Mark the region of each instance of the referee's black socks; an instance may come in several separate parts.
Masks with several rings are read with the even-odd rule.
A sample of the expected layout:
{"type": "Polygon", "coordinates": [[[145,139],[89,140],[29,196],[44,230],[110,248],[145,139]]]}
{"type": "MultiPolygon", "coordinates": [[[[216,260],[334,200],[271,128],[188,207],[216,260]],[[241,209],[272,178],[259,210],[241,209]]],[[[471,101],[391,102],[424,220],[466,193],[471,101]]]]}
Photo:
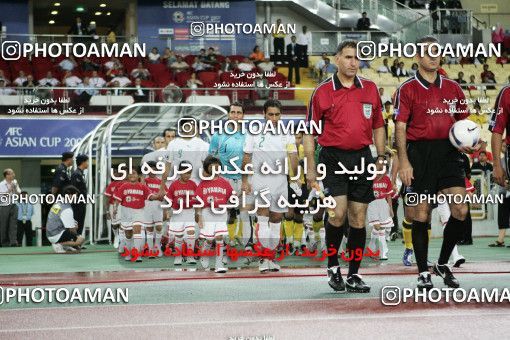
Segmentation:
{"type": "Polygon", "coordinates": [[[328,256],[328,269],[335,266],[339,266],[338,253],[343,235],[343,226],[338,227],[334,226],[327,220],[325,227],[325,239],[327,248],[333,248],[337,251],[333,254],[328,256]]]}
{"type": "Polygon", "coordinates": [[[444,229],[443,238],[438,264],[442,265],[447,264],[450,256],[455,246],[462,236],[465,230],[465,226],[466,220],[462,221],[450,216],[450,217],[444,229]]]}
{"type": "Polygon", "coordinates": [[[349,249],[350,255],[354,254],[350,260],[349,265],[348,277],[354,274],[357,274],[360,266],[361,261],[363,257],[366,240],[366,228],[364,227],[360,229],[351,226],[349,231],[349,235],[347,243],[347,248],[349,249]],[[361,255],[359,257],[360,251],[356,249],[361,249],[361,255]]]}
{"type": "Polygon", "coordinates": [[[427,261],[428,257],[428,223],[419,221],[413,220],[412,229],[412,242],[414,250],[416,262],[418,267],[419,273],[428,271],[427,261]]]}

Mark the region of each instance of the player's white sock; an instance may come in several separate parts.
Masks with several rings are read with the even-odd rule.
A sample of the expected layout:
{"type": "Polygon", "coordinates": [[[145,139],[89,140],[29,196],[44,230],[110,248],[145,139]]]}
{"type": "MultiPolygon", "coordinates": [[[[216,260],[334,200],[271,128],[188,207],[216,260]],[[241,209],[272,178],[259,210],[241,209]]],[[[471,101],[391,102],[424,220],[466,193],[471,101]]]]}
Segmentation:
{"type": "Polygon", "coordinates": [[[168,245],[169,245],[173,242],[175,241],[175,234],[169,231],[168,232],[168,245]]]}
{"type": "Polygon", "coordinates": [[[124,247],[127,247],[126,240],[125,232],[123,228],[119,228],[118,233],[119,231],[119,245],[118,249],[119,253],[125,252],[124,251],[124,247]]]}
{"type": "Polygon", "coordinates": [[[270,234],[270,243],[269,241],[270,246],[269,248],[273,250],[276,249],[280,241],[281,226],[281,222],[275,223],[269,222],[270,234]]]}
{"type": "Polygon", "coordinates": [[[156,230],[155,232],[154,245],[154,249],[161,251],[161,247],[162,231],[160,231],[156,230]]]}
{"type": "Polygon", "coordinates": [[[374,228],[373,227],[371,234],[371,236],[370,241],[368,246],[371,250],[375,252],[376,250],[377,244],[376,240],[377,241],[379,237],[379,231],[374,228]]]}
{"type": "MultiPolygon", "coordinates": [[[[341,252],[346,250],[347,242],[347,236],[346,238],[344,234],[342,237],[341,245],[340,243],[339,253],[341,253],[341,252]]],[[[323,244],[325,244],[325,239],[324,242],[323,244]]]]}
{"type": "Polygon", "coordinates": [[[386,240],[386,236],[385,229],[381,229],[380,231],[379,229],[379,241],[381,246],[380,257],[387,257],[388,248],[386,240]]]}
{"type": "Polygon", "coordinates": [[[175,239],[175,249],[179,249],[180,252],[182,252],[183,239],[182,236],[176,236],[175,239]]]}
{"type": "Polygon", "coordinates": [[[112,231],[114,235],[114,242],[119,239],[119,228],[112,228],[112,231]]]}
{"type": "Polygon", "coordinates": [[[319,234],[321,242],[322,247],[325,247],[326,243],[325,238],[325,228],[321,228],[319,231],[319,234]]]}
{"type": "Polygon", "coordinates": [[[458,258],[461,257],[460,253],[458,252],[458,248],[456,244],[455,247],[453,249],[452,254],[451,256],[453,257],[453,261],[454,261],[458,258]]]}
{"type": "Polygon", "coordinates": [[[257,216],[258,222],[258,241],[260,242],[262,246],[266,248],[271,248],[270,237],[269,217],[265,216],[257,216]]]}
{"type": "Polygon", "coordinates": [[[218,241],[217,239],[216,241],[216,245],[217,249],[215,261],[215,269],[221,268],[224,267],[223,262],[223,252],[225,248],[225,245],[223,240],[218,241]]]}
{"type": "Polygon", "coordinates": [[[185,242],[188,249],[193,250],[194,250],[195,242],[195,233],[191,234],[193,235],[187,234],[185,234],[185,242]]]}
{"type": "Polygon", "coordinates": [[[132,248],[133,250],[134,244],[133,236],[130,238],[125,238],[125,242],[127,249],[131,252],[132,248]]]}
{"type": "Polygon", "coordinates": [[[249,241],[252,232],[252,228],[248,211],[240,211],[240,213],[238,219],[239,223],[242,223],[242,238],[243,246],[246,246],[249,241]]]}
{"type": "Polygon", "coordinates": [[[135,234],[133,235],[134,243],[134,247],[137,248],[138,252],[140,252],[143,250],[144,240],[142,237],[142,234],[135,234]]]}

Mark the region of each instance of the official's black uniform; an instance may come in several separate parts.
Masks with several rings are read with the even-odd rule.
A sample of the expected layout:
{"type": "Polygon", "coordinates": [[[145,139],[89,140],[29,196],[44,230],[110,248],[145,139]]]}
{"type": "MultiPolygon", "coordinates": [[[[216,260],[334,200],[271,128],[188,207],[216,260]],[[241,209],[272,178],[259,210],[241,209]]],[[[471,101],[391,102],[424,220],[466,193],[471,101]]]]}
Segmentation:
{"type": "Polygon", "coordinates": [[[62,162],[57,168],[54,175],[53,180],[52,186],[58,188],[57,194],[62,192],[62,189],[67,186],[71,184],[71,182],[70,178],[68,174],[66,165],[62,162]]]}
{"type": "MultiPolygon", "coordinates": [[[[79,201],[83,201],[86,200],[87,191],[87,187],[83,171],[78,167],[71,176],[71,184],[77,188],[80,193],[80,197],[79,201]]],[[[77,232],[79,236],[82,232],[84,225],[85,216],[86,212],[86,203],[77,203],[71,205],[73,210],[73,215],[78,224],[78,228],[77,232]]]]}

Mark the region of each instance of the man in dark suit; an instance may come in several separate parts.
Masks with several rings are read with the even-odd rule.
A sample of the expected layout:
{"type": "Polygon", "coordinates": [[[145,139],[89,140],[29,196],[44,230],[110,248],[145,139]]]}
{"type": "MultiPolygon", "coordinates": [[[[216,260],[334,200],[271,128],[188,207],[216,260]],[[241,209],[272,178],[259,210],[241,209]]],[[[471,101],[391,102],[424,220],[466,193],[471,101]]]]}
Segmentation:
{"type": "Polygon", "coordinates": [[[370,20],[367,16],[367,13],[365,12],[362,13],[362,18],[358,19],[357,25],[356,28],[359,31],[364,31],[369,30],[371,25],[370,20]]]}
{"type": "Polygon", "coordinates": [[[286,51],[287,55],[288,65],[288,81],[292,84],[293,76],[293,72],[295,72],[295,76],[296,84],[300,84],[299,57],[300,53],[300,49],[296,42],[296,36],[291,36],[291,43],[287,45],[286,51]]]}
{"type": "MultiPolygon", "coordinates": [[[[88,167],[88,156],[81,154],[76,157],[76,163],[77,167],[75,171],[71,174],[71,184],[79,190],[79,194],[81,197],[81,201],[86,201],[87,189],[87,185],[85,177],[84,172],[88,167]]],[[[83,232],[86,210],[86,203],[78,202],[72,205],[73,215],[78,225],[78,229],[77,231],[79,235],[83,232]]]]}

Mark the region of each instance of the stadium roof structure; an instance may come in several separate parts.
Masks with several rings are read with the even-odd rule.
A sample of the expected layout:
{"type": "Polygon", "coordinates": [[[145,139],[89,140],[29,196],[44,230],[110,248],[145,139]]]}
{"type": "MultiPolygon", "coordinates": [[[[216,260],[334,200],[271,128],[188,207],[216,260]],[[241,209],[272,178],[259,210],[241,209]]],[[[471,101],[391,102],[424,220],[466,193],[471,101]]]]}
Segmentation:
{"type": "Polygon", "coordinates": [[[154,137],[161,135],[165,128],[175,127],[180,118],[190,116],[198,120],[220,120],[226,118],[228,112],[221,107],[216,105],[191,103],[139,103],[125,107],[114,116],[107,118],[99,124],[76,145],[73,150],[76,154],[80,153],[88,155],[91,163],[96,165],[91,166],[87,172],[88,194],[94,196],[97,204],[87,206],[87,220],[85,224],[90,226],[89,240],[92,244],[98,241],[111,239],[111,228],[106,228],[106,222],[103,218],[103,204],[105,188],[110,181],[110,171],[113,157],[131,157],[142,158],[144,151],[148,150],[154,137]]]}

